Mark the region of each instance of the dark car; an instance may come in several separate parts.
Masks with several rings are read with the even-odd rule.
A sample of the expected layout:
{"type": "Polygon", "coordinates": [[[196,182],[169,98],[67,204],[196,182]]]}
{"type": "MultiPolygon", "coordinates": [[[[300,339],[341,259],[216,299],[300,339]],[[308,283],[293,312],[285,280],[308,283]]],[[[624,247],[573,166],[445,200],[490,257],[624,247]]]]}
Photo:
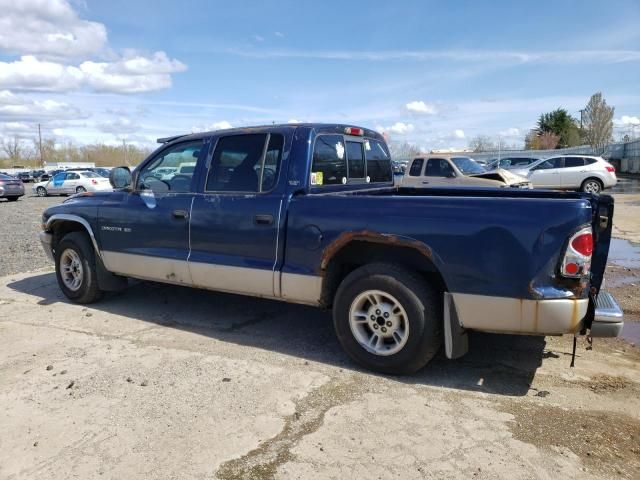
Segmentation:
{"type": "Polygon", "coordinates": [[[523,334],[617,336],[623,327],[622,314],[612,296],[601,290],[612,227],[613,199],[607,195],[538,191],[525,189],[447,188],[430,189],[394,187],[390,154],[379,132],[347,125],[300,124],[263,126],[200,133],[163,139],[163,145],[132,172],[123,166],[112,170],[110,179],[115,191],[95,192],[49,208],[43,213],[40,240],[55,265],[58,283],[66,298],[81,304],[99,300],[104,291],[126,288],[127,277],[275,299],[332,309],[337,338],[349,355],[363,366],[385,373],[406,373],[418,370],[435,355],[444,339],[446,357],[456,358],[467,352],[467,330],[523,334]],[[157,179],[156,170],[172,167],[182,172],[166,180],[157,179]]]}
{"type": "Polygon", "coordinates": [[[23,182],[19,179],[15,177],[5,174],[0,174],[0,198],[5,198],[10,201],[16,201],[19,197],[23,196],[25,192],[23,182]]]}
{"type": "Polygon", "coordinates": [[[33,182],[33,178],[29,172],[20,172],[15,176],[19,179],[24,183],[33,182]]]}

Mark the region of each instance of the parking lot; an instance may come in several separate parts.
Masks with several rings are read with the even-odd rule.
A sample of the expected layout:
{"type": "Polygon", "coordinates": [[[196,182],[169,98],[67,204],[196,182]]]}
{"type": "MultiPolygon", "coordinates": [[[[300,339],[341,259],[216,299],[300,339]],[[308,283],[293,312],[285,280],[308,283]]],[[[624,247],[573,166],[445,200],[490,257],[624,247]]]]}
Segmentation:
{"type": "MultiPolygon", "coordinates": [[[[458,361],[447,361],[442,354],[415,376],[385,377],[357,369],[346,357],[334,336],[330,313],[303,306],[143,282],[88,307],[69,303],[59,290],[51,267],[36,238],[43,209],[64,199],[26,196],[16,203],[0,202],[0,439],[0,478],[288,478],[640,478],[640,352],[630,344],[638,337],[640,263],[635,245],[621,241],[615,245],[607,282],[627,313],[625,339],[596,340],[592,349],[580,338],[575,368],[570,368],[571,338],[473,334],[470,353],[458,361]]],[[[615,236],[640,241],[640,194],[632,192],[616,193],[615,236]]]]}

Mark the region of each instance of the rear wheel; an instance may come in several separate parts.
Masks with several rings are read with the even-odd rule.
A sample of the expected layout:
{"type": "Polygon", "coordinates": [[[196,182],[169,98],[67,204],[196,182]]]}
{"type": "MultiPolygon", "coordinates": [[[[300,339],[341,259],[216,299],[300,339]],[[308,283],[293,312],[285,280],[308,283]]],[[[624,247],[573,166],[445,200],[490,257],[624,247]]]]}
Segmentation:
{"type": "Polygon", "coordinates": [[[46,197],[47,195],[47,190],[43,187],[37,187],[36,192],[36,194],[40,197],[46,197]]]}
{"type": "Polygon", "coordinates": [[[76,193],[83,193],[87,191],[85,187],[80,186],[76,188],[76,193]]]}
{"type": "Polygon", "coordinates": [[[600,180],[593,178],[589,178],[582,183],[581,187],[581,191],[587,193],[592,193],[596,194],[601,192],[603,188],[603,184],[600,180]]]}
{"type": "Polygon", "coordinates": [[[98,287],[95,253],[92,245],[86,234],[82,232],[71,232],[63,237],[61,241],[55,246],[56,272],[57,281],[65,296],[74,302],[83,304],[95,302],[103,296],[103,292],[98,287]]]}
{"type": "Polygon", "coordinates": [[[423,367],[437,352],[442,342],[442,306],[436,290],[421,277],[397,264],[375,263],[361,267],[349,274],[343,281],[337,291],[333,309],[334,325],[340,343],[352,359],[364,367],[386,374],[403,374],[412,373],[423,367]]]}

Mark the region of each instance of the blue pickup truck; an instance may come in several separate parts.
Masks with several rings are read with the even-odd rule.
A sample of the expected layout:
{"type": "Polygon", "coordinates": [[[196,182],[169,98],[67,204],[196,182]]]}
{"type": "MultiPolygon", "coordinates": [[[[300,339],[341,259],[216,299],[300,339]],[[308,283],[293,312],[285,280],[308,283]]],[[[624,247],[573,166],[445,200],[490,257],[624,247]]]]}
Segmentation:
{"type": "Polygon", "coordinates": [[[88,303],[99,300],[104,292],[123,289],[132,278],[256,296],[332,309],[336,335],[347,353],[358,363],[379,372],[399,374],[413,372],[424,366],[444,344],[447,357],[456,358],[468,351],[468,330],[539,335],[588,334],[595,336],[617,336],[622,327],[622,313],[611,295],[600,290],[608,254],[614,204],[611,196],[512,189],[421,189],[394,187],[391,158],[383,138],[375,131],[348,125],[296,124],[265,126],[192,134],[158,140],[163,144],[132,172],[120,166],[110,173],[114,191],[77,194],[43,213],[41,242],[55,264],[58,286],[73,302],[88,303]]]}

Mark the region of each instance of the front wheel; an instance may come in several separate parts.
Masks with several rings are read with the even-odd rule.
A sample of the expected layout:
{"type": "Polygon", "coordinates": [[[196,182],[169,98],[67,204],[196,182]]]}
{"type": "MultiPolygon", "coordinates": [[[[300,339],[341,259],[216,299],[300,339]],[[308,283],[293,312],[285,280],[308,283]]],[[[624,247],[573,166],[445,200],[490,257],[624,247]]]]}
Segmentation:
{"type": "Polygon", "coordinates": [[[336,333],[342,346],[352,359],[364,367],[386,374],[409,374],[421,369],[436,354],[442,342],[442,305],[436,290],[420,276],[396,264],[376,263],[363,266],[349,274],[339,286],[334,303],[333,314],[336,333]]]}
{"type": "Polygon", "coordinates": [[[16,201],[17,201],[19,197],[15,196],[11,197],[7,197],[7,200],[11,202],[16,201]]]}
{"type": "Polygon", "coordinates": [[[598,179],[591,178],[584,181],[581,187],[581,191],[587,193],[592,193],[597,194],[601,192],[603,188],[602,184],[598,179]]]}
{"type": "Polygon", "coordinates": [[[46,197],[47,195],[47,190],[43,187],[38,187],[36,190],[36,194],[40,197],[46,197]]]}
{"type": "Polygon", "coordinates": [[[61,241],[55,246],[56,275],[58,283],[65,296],[74,302],[84,304],[95,302],[102,297],[103,293],[98,286],[95,255],[93,247],[86,234],[82,232],[71,232],[63,237],[61,241]]]}

